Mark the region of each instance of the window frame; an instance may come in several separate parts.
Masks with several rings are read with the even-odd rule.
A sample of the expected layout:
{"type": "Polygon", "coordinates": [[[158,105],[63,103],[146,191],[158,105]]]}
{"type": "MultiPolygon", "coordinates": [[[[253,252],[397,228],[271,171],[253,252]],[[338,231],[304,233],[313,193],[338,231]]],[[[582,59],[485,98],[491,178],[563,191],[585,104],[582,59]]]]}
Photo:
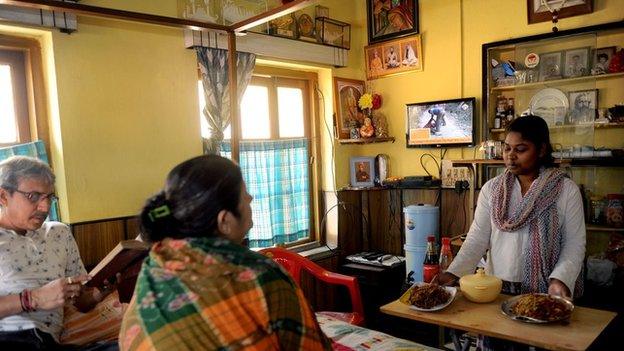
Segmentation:
{"type": "MultiPolygon", "coordinates": [[[[301,72],[271,67],[256,66],[249,85],[259,85],[268,86],[269,109],[270,139],[242,139],[238,142],[246,141],[288,140],[294,138],[279,138],[279,129],[278,100],[277,87],[298,88],[302,90],[304,116],[304,137],[308,142],[309,157],[308,168],[309,174],[310,214],[310,225],[308,238],[285,244],[282,246],[297,251],[320,246],[325,244],[326,237],[319,231],[321,216],[319,216],[321,203],[320,178],[320,164],[317,156],[320,150],[319,139],[318,106],[313,87],[317,86],[317,74],[312,72],[301,72]]],[[[242,122],[239,118],[239,124],[242,132],[242,122]]],[[[232,134],[232,139],[236,137],[232,134]]]]}
{"type": "MultiPolygon", "coordinates": [[[[43,56],[40,42],[36,39],[16,36],[0,35],[0,50],[5,50],[20,51],[23,55],[24,74],[27,104],[27,121],[26,125],[30,128],[28,138],[21,139],[18,143],[22,143],[37,140],[43,140],[48,156],[51,162],[53,158],[50,147],[51,140],[49,135],[47,90],[45,86],[43,56]]],[[[9,144],[0,144],[0,147],[14,145],[14,143],[9,144]]]]}
{"type": "Polygon", "coordinates": [[[11,84],[13,92],[13,99],[17,137],[15,142],[4,143],[0,142],[0,147],[10,146],[31,141],[30,122],[29,115],[27,82],[25,64],[26,56],[22,50],[10,48],[9,49],[0,47],[0,64],[9,66],[11,73],[11,84]]]}

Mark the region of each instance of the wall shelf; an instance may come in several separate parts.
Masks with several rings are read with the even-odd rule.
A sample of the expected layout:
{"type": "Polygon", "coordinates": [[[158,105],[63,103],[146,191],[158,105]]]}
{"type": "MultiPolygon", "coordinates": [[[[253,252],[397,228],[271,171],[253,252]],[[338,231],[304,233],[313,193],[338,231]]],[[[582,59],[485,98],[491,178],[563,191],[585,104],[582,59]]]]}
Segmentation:
{"type": "Polygon", "coordinates": [[[624,76],[624,72],[618,72],[616,73],[612,73],[600,75],[590,75],[578,77],[543,81],[515,85],[501,86],[492,87],[490,90],[495,91],[518,90],[521,89],[534,89],[546,86],[558,86],[564,84],[573,84],[588,81],[606,79],[615,78],[619,77],[624,76]]]}
{"type": "Polygon", "coordinates": [[[364,144],[375,143],[390,142],[394,143],[396,138],[392,137],[386,137],[384,138],[370,138],[348,139],[338,139],[339,144],[364,144]]]}

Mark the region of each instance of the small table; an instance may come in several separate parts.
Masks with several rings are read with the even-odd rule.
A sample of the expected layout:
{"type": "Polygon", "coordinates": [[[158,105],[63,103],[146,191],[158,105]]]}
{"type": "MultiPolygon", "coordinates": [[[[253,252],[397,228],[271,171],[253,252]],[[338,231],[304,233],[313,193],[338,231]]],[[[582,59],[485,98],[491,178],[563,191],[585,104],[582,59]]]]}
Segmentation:
{"type": "Polygon", "coordinates": [[[380,307],[381,312],[391,315],[446,327],[458,329],[535,346],[551,350],[586,350],[617,314],[613,312],[581,307],[576,306],[568,323],[530,324],[513,320],[502,314],[500,306],[502,302],[511,297],[506,295],[500,295],[494,302],[483,304],[470,302],[459,293],[456,300],[443,310],[434,312],[422,312],[414,310],[397,300],[380,307]]]}

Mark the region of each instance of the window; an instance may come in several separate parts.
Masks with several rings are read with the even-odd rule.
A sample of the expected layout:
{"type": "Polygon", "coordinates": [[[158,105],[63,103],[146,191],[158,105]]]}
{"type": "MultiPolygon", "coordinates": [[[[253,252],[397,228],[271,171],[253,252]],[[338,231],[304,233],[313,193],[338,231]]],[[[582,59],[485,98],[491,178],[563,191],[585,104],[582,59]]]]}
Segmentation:
{"type": "Polygon", "coordinates": [[[30,132],[28,108],[28,98],[26,82],[25,63],[25,56],[23,51],[13,50],[0,50],[0,146],[6,146],[30,141],[30,132]]]}
{"type": "MultiPolygon", "coordinates": [[[[311,133],[312,127],[309,80],[277,77],[254,76],[246,90],[241,101],[240,109],[241,121],[240,164],[249,192],[254,198],[252,205],[254,226],[248,235],[250,248],[270,247],[277,244],[294,245],[316,240],[314,226],[313,208],[315,203],[313,173],[313,151],[311,133]]],[[[229,126],[224,133],[226,139],[222,146],[222,154],[227,157],[231,156],[230,140],[231,134],[229,126]]],[[[209,137],[208,127],[202,115],[202,137],[209,137]]],[[[203,94],[200,81],[200,117],[204,107],[203,94]]]]}

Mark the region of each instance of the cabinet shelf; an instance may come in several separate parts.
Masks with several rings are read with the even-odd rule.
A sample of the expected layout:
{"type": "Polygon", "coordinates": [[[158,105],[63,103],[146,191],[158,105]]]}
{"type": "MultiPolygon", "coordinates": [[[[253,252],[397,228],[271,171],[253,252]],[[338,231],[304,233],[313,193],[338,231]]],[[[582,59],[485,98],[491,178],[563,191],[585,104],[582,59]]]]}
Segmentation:
{"type": "Polygon", "coordinates": [[[586,226],[586,230],[589,231],[593,231],[612,232],[624,232],[624,228],[618,227],[612,227],[607,225],[587,224],[586,226]]]}
{"type": "MultiPolygon", "coordinates": [[[[555,129],[564,129],[585,128],[592,127],[595,129],[603,129],[620,128],[624,128],[624,122],[614,122],[612,123],[603,123],[577,124],[563,125],[551,126],[548,128],[552,130],[555,129]]],[[[490,133],[504,133],[507,129],[500,128],[498,129],[490,129],[490,133]]]]}
{"type": "Polygon", "coordinates": [[[612,73],[600,75],[591,75],[571,78],[567,78],[552,80],[528,83],[515,85],[501,86],[492,87],[490,90],[493,91],[503,91],[514,90],[533,89],[545,86],[559,86],[565,84],[569,84],[580,83],[585,81],[600,80],[614,78],[624,77],[624,72],[619,72],[615,73],[612,73]]]}
{"type": "Polygon", "coordinates": [[[394,143],[396,138],[392,137],[386,137],[384,138],[370,138],[348,139],[338,139],[339,143],[342,144],[364,144],[375,143],[390,142],[394,143]]]}

